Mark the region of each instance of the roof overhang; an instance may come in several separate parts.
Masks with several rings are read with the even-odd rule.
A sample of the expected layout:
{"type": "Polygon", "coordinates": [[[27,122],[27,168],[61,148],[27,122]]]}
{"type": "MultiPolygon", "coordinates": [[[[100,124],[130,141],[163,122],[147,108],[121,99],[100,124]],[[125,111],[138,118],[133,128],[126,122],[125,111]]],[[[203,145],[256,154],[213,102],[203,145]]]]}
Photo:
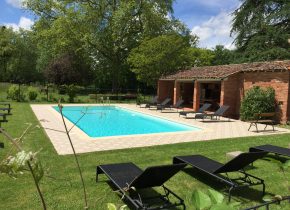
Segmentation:
{"type": "Polygon", "coordinates": [[[196,81],[201,82],[216,82],[220,81],[227,80],[227,78],[199,78],[201,79],[196,79],[196,81]]]}
{"type": "Polygon", "coordinates": [[[166,79],[163,78],[158,80],[162,81],[175,81],[175,79],[167,79],[166,79]]]}

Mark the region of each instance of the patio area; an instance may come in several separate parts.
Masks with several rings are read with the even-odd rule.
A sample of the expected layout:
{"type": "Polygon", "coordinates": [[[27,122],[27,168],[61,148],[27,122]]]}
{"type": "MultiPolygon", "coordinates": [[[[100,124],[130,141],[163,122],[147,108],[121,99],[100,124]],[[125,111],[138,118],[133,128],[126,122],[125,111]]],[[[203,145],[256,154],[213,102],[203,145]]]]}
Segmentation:
{"type": "MultiPolygon", "coordinates": [[[[168,133],[148,134],[110,137],[92,138],[87,135],[80,129],[78,127],[74,127],[71,131],[71,136],[77,153],[84,153],[98,151],[112,150],[130,148],[143,147],[159,145],[172,144],[186,142],[200,141],[215,140],[229,138],[255,136],[271,135],[289,133],[290,130],[276,127],[274,132],[270,126],[264,131],[264,125],[258,125],[261,132],[257,133],[253,127],[251,131],[248,131],[249,123],[231,119],[223,118],[219,121],[205,121],[190,119],[186,119],[177,115],[179,114],[170,110],[162,112],[154,110],[155,109],[149,110],[144,108],[140,108],[133,104],[114,104],[114,105],[146,114],[184,124],[197,127],[203,129],[200,131],[192,131],[168,133]]],[[[32,104],[31,107],[37,118],[40,122],[58,154],[60,155],[73,154],[63,126],[60,114],[51,107],[54,105],[38,105],[32,104]]],[[[77,105],[64,105],[67,106],[87,106],[87,104],[79,104],[77,105]]],[[[67,124],[69,128],[73,126],[71,122],[67,120],[67,124]]],[[[88,106],[96,106],[91,104],[88,106]]]]}

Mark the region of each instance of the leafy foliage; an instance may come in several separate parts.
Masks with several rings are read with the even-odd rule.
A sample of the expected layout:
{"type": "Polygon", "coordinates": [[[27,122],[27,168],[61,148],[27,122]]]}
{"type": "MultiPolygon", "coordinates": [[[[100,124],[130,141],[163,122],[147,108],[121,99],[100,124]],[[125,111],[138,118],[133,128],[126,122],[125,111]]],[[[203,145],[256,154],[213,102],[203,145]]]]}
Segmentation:
{"type": "Polygon", "coordinates": [[[211,200],[209,196],[203,192],[199,190],[195,190],[192,195],[192,198],[194,206],[199,210],[206,209],[210,207],[211,205],[211,200]]]}
{"type": "Polygon", "coordinates": [[[192,196],[192,200],[191,202],[195,208],[195,209],[200,210],[210,209],[211,210],[222,210],[226,209],[229,210],[234,210],[241,204],[236,202],[230,203],[226,203],[228,202],[224,201],[224,196],[220,193],[214,190],[210,189],[208,189],[207,193],[201,192],[203,191],[197,190],[193,191],[192,196]]]}
{"type": "Polygon", "coordinates": [[[80,87],[73,84],[69,85],[65,85],[66,93],[68,94],[69,98],[69,102],[72,103],[74,102],[74,98],[76,97],[77,93],[80,88],[80,87]]]}
{"type": "Polygon", "coordinates": [[[290,36],[290,18],[289,14],[290,6],[290,2],[285,0],[279,1],[281,0],[244,0],[240,7],[234,12],[234,20],[232,29],[232,33],[237,34],[235,41],[241,56],[242,56],[244,61],[259,61],[279,59],[289,59],[290,55],[290,44],[288,40],[290,36]]]}
{"type": "Polygon", "coordinates": [[[241,119],[244,120],[250,120],[255,118],[254,114],[259,113],[270,112],[274,112],[275,110],[275,91],[274,89],[270,87],[266,89],[263,89],[258,86],[254,86],[253,88],[249,89],[246,93],[244,98],[241,103],[240,114],[241,119]]]}
{"type": "Polygon", "coordinates": [[[14,155],[16,156],[10,155],[5,159],[1,161],[0,166],[0,173],[4,173],[12,177],[17,178],[18,174],[22,174],[26,169],[27,171],[27,166],[28,160],[32,166],[33,172],[35,176],[37,182],[39,182],[42,178],[44,174],[44,172],[42,166],[40,162],[36,157],[36,153],[21,151],[14,155]]]}
{"type": "Polygon", "coordinates": [[[176,31],[181,34],[189,34],[189,30],[182,24],[171,16],[172,10],[172,0],[168,1],[158,0],[153,4],[151,0],[138,1],[132,0],[124,1],[118,0],[114,1],[100,0],[83,1],[79,0],[67,1],[49,1],[27,0],[27,7],[39,16],[39,20],[35,23],[35,28],[40,54],[38,61],[38,66],[41,70],[49,63],[63,55],[67,52],[74,52],[77,56],[78,60],[82,60],[94,71],[95,83],[100,84],[111,84],[113,90],[119,89],[120,84],[128,85],[131,82],[137,82],[129,78],[135,77],[129,70],[127,62],[127,58],[131,49],[137,47],[141,41],[147,38],[152,38],[172,31],[176,31]]]}
{"type": "Polygon", "coordinates": [[[213,65],[224,65],[232,63],[237,63],[236,59],[235,61],[234,58],[234,51],[229,50],[227,49],[222,45],[218,45],[214,48],[213,52],[215,56],[212,62],[213,65]]]}
{"type": "Polygon", "coordinates": [[[124,210],[128,209],[127,206],[128,205],[123,205],[118,207],[118,206],[112,203],[107,203],[107,209],[110,210],[124,210]]]}
{"type": "Polygon", "coordinates": [[[28,97],[30,101],[36,100],[37,96],[38,96],[38,92],[37,88],[30,86],[29,88],[28,86],[27,93],[28,97]]]}
{"type": "Polygon", "coordinates": [[[81,61],[81,58],[77,57],[78,56],[73,53],[68,53],[52,61],[45,70],[45,74],[48,81],[52,82],[58,85],[69,84],[77,83],[80,84],[84,84],[90,80],[90,75],[89,68],[86,64],[81,61]]]}
{"type": "Polygon", "coordinates": [[[15,34],[11,28],[7,28],[4,26],[3,25],[0,29],[0,63],[1,61],[0,70],[0,81],[4,81],[7,80],[8,70],[8,64],[12,57],[15,49],[15,47],[13,43],[14,36],[15,34]]]}
{"type": "Polygon", "coordinates": [[[132,71],[137,75],[137,79],[152,86],[156,86],[159,78],[164,75],[170,74],[175,72],[179,69],[189,64],[189,59],[188,55],[190,44],[189,46],[189,41],[187,38],[177,34],[170,34],[166,35],[162,35],[151,39],[147,39],[142,42],[138,47],[132,50],[129,56],[128,61],[132,67],[132,71]]]}
{"type": "Polygon", "coordinates": [[[211,50],[198,48],[194,47],[190,47],[189,49],[188,47],[187,58],[188,62],[188,66],[207,66],[212,65],[213,60],[215,56],[213,51],[211,50]]]}
{"type": "Polygon", "coordinates": [[[210,189],[208,189],[209,195],[211,199],[214,204],[219,204],[223,202],[224,198],[223,194],[217,192],[217,191],[210,189]]]}
{"type": "Polygon", "coordinates": [[[7,28],[2,26],[0,30],[0,60],[1,64],[0,69],[0,80],[4,81],[25,82],[36,81],[34,80],[39,79],[39,74],[35,71],[36,59],[36,46],[33,40],[33,33],[29,31],[21,30],[17,31],[13,31],[12,28],[7,28]]]}
{"type": "Polygon", "coordinates": [[[25,97],[23,92],[20,90],[18,85],[11,85],[8,90],[7,93],[7,97],[13,100],[22,101],[23,101],[25,97]]]}
{"type": "Polygon", "coordinates": [[[27,163],[30,159],[33,154],[30,152],[20,151],[22,152],[18,152],[15,156],[9,156],[4,160],[1,163],[0,168],[0,172],[8,174],[9,176],[16,177],[16,175],[20,172],[22,172],[25,167],[27,163]]]}

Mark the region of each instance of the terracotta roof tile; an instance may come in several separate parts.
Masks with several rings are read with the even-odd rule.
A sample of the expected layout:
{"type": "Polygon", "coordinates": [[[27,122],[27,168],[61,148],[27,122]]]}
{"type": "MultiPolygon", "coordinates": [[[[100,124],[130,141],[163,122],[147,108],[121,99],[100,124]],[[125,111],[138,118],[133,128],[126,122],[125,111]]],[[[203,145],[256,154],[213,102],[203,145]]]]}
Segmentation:
{"type": "Polygon", "coordinates": [[[215,66],[193,67],[191,69],[187,70],[179,71],[178,73],[171,75],[166,76],[161,78],[162,79],[222,79],[239,72],[264,71],[288,70],[290,70],[290,60],[285,60],[283,61],[260,62],[251,63],[237,64],[223,65],[215,66]]]}

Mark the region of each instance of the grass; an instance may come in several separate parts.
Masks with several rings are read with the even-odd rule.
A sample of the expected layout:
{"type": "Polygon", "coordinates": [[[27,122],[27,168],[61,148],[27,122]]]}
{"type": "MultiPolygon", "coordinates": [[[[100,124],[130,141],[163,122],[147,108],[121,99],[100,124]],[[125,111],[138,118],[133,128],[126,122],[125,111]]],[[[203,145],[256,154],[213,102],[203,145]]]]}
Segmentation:
{"type": "MultiPolygon", "coordinates": [[[[88,153],[79,155],[81,167],[83,171],[88,194],[90,209],[106,209],[106,203],[111,202],[118,204],[123,204],[119,196],[114,192],[108,184],[104,175],[100,175],[100,182],[95,183],[95,175],[96,165],[100,164],[132,161],[142,168],[145,168],[152,165],[169,164],[172,162],[172,157],[176,155],[197,154],[202,154],[222,162],[226,161],[225,153],[236,150],[247,151],[250,146],[263,144],[267,143],[287,147],[289,143],[289,134],[266,136],[244,138],[226,139],[211,141],[186,143],[140,148],[101,152],[88,153]]],[[[46,170],[46,175],[41,182],[41,187],[49,209],[83,209],[84,203],[82,197],[82,190],[73,155],[60,156],[56,153],[52,145],[42,129],[35,129],[26,135],[23,144],[24,148],[29,151],[36,151],[42,149],[38,156],[46,170]]],[[[30,174],[26,172],[15,180],[4,174],[0,174],[0,209],[22,210],[29,209],[41,209],[41,204],[39,199],[30,174]]],[[[277,165],[274,163],[273,156],[268,156],[264,160],[259,160],[254,164],[255,168],[249,170],[250,173],[264,179],[266,184],[266,192],[273,195],[277,194],[290,195],[289,190],[285,180],[289,181],[290,173],[289,169],[284,176],[278,169],[277,165]]],[[[180,196],[185,199],[188,209],[192,209],[189,204],[188,200],[193,190],[198,189],[206,190],[211,187],[220,190],[220,185],[203,176],[191,176],[195,173],[189,169],[179,173],[165,184],[180,196]]],[[[26,127],[26,123],[38,123],[28,103],[12,103],[13,115],[8,117],[9,123],[3,125],[4,128],[15,137],[20,136],[22,132],[26,127]]],[[[234,199],[241,202],[243,207],[248,207],[261,202],[261,187],[257,186],[252,188],[247,188],[234,193],[234,199]]],[[[0,149],[0,160],[6,156],[11,147],[1,134],[0,137],[0,142],[5,142],[5,149],[0,149]]],[[[279,161],[285,161],[286,159],[280,157],[279,161]]],[[[272,209],[279,209],[275,204],[272,209]]]]}

